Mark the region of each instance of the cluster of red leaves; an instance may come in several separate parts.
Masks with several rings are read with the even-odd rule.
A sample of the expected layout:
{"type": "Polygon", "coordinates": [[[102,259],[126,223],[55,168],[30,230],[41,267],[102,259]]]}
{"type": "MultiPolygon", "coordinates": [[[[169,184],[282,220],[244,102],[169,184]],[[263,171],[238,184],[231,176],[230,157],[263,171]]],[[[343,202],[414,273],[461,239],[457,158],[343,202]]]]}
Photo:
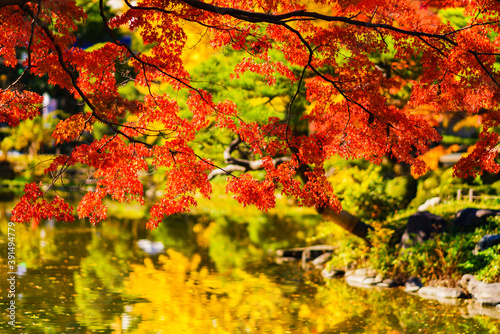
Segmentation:
{"type": "Polygon", "coordinates": [[[163,218],[167,215],[189,211],[190,207],[198,205],[193,196],[197,192],[209,199],[212,189],[208,177],[208,173],[213,167],[209,161],[199,160],[195,157],[191,148],[179,141],[170,141],[166,146],[153,148],[154,166],[167,168],[166,177],[165,193],[160,202],[154,204],[150,211],[151,218],[147,225],[150,228],[157,227],[163,218]]]}
{"type": "Polygon", "coordinates": [[[258,209],[266,211],[275,206],[275,195],[274,195],[276,188],[275,184],[269,180],[259,181],[255,179],[249,174],[244,174],[237,178],[231,178],[228,182],[226,188],[226,192],[230,192],[235,194],[234,198],[244,206],[251,205],[255,205],[258,209]]]}
{"type": "MultiPolygon", "coordinates": [[[[209,197],[211,190],[208,175],[214,168],[209,157],[201,156],[191,148],[197,134],[214,126],[228,130],[248,144],[255,156],[261,157],[266,176],[259,181],[248,174],[230,177],[226,188],[240,203],[266,210],[275,205],[275,193],[279,190],[301,205],[340,209],[340,203],[326,180],[323,163],[335,154],[349,159],[362,157],[378,164],[385,154],[412,165],[415,176],[424,173],[428,168],[420,157],[440,136],[426,117],[414,111],[424,104],[435,113],[462,110],[470,114],[485,113],[482,135],[474,150],[455,167],[458,176],[476,175],[484,170],[497,173],[499,166],[495,163],[500,139],[495,131],[499,124],[500,82],[495,63],[500,40],[490,38],[500,32],[497,22],[500,2],[491,0],[470,1],[462,0],[437,1],[317,0],[306,6],[302,1],[262,0],[245,1],[225,0],[202,2],[197,0],[175,1],[142,0],[119,15],[103,20],[111,29],[135,29],[148,47],[148,52],[135,52],[117,40],[91,52],[74,47],[76,23],[85,21],[85,13],[72,0],[26,2],[19,0],[19,5],[0,5],[3,30],[0,34],[0,55],[5,66],[16,67],[16,51],[22,47],[30,53],[23,64],[30,73],[47,79],[48,83],[59,86],[87,104],[88,109],[62,120],[53,131],[56,143],[77,142],[84,131],[92,132],[95,121],[106,124],[116,134],[85,144],[77,144],[70,155],[57,157],[46,171],[56,175],[67,166],[82,165],[92,167],[95,190],[87,193],[78,206],[78,215],[96,223],[106,218],[104,199],[144,202],[140,174],[152,168],[165,169],[165,194],[151,209],[150,227],[156,227],[166,215],[187,211],[196,204],[195,192],[209,197]],[[183,63],[182,54],[187,42],[186,21],[206,28],[214,48],[230,47],[248,54],[235,68],[232,77],[235,81],[246,72],[258,73],[269,85],[275,84],[278,76],[299,87],[305,83],[306,97],[312,106],[303,117],[313,131],[307,135],[294,133],[287,122],[294,109],[291,105],[285,117],[272,117],[266,122],[245,122],[244,114],[232,100],[214,101],[211,94],[196,87],[183,63]],[[150,91],[143,101],[130,101],[119,95],[116,77],[117,61],[128,61],[135,75],[134,84],[150,91]],[[407,70],[396,61],[416,58],[422,66],[417,80],[385,74],[373,60],[372,54],[395,53],[393,72],[407,70]],[[437,14],[438,9],[463,7],[470,17],[469,28],[454,30],[450,23],[441,21],[437,14]],[[188,98],[181,107],[175,94],[162,94],[151,87],[158,83],[170,85],[175,92],[186,89],[188,98]],[[412,94],[407,104],[393,101],[390,97],[409,87],[412,94]],[[151,135],[160,138],[162,143],[152,147],[147,140],[151,135]],[[307,12],[309,5],[322,9],[320,14],[307,12]],[[272,57],[270,50],[281,53],[280,62],[272,57]],[[291,156],[290,161],[275,161],[282,156],[291,156]],[[185,107],[191,112],[189,116],[181,112],[185,107]]],[[[69,218],[69,209],[60,198],[46,202],[38,186],[30,185],[13,215],[16,221],[69,218]]],[[[37,116],[42,98],[22,87],[0,90],[0,120],[14,127],[21,120],[37,116]]]]}
{"type": "Polygon", "coordinates": [[[43,101],[43,97],[35,93],[28,91],[6,90],[0,90],[0,122],[4,122],[11,126],[18,126],[21,120],[32,119],[40,114],[41,107],[43,101]]]}
{"type": "Polygon", "coordinates": [[[283,76],[287,78],[292,82],[296,81],[296,78],[294,74],[284,63],[280,62],[274,62],[269,59],[267,61],[260,63],[256,63],[254,59],[248,58],[244,58],[236,67],[234,73],[231,77],[232,79],[239,78],[241,74],[247,71],[253,72],[258,74],[264,77],[267,84],[271,86],[276,83],[276,78],[273,74],[276,72],[283,76]]]}
{"type": "Polygon", "coordinates": [[[64,221],[69,222],[74,220],[72,209],[70,205],[64,201],[61,197],[57,196],[56,195],[52,201],[43,200],[43,192],[40,188],[41,184],[31,183],[26,185],[24,190],[25,194],[21,199],[12,212],[12,221],[19,222],[30,222],[36,226],[43,219],[54,219],[58,221],[64,221]]]}

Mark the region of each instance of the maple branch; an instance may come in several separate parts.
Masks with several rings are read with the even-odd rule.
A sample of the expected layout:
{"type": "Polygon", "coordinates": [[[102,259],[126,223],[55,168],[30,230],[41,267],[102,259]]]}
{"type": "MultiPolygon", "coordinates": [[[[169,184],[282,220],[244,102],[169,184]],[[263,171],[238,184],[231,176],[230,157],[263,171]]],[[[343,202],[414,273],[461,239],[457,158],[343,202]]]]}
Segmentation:
{"type": "MultiPolygon", "coordinates": [[[[370,243],[368,236],[373,227],[365,223],[345,210],[338,212],[327,206],[317,206],[316,211],[324,218],[330,220],[348,231],[364,240],[369,247],[370,243]]],[[[249,161],[251,160],[234,158],[232,154],[237,148],[242,141],[238,135],[228,146],[224,152],[224,161],[231,164],[223,168],[216,166],[210,162],[209,164],[216,167],[208,176],[209,181],[219,175],[231,175],[234,171],[243,172],[259,170],[263,169],[262,160],[249,161]]],[[[309,179],[306,172],[311,171],[310,165],[300,164],[296,170],[298,175],[303,183],[308,183],[309,179]]],[[[277,158],[272,159],[274,167],[282,163],[293,160],[288,156],[277,158]]],[[[204,158],[197,156],[200,159],[207,162],[204,158]]]]}
{"type": "MultiPolygon", "coordinates": [[[[124,43],[119,41],[116,37],[112,29],[109,27],[108,20],[104,12],[104,7],[103,0],[99,0],[100,10],[100,14],[103,20],[106,29],[112,38],[114,43],[115,44],[124,48],[129,53],[131,57],[138,61],[140,64],[149,66],[149,67],[153,68],[166,76],[193,90],[198,92],[203,99],[202,94],[195,88],[190,85],[186,81],[176,77],[166,72],[158,66],[145,61],[138,57],[128,45],[124,43]]],[[[157,10],[164,12],[166,12],[158,8],[157,10]]],[[[146,71],[144,73],[147,82],[146,71]]]]}
{"type": "MultiPolygon", "coordinates": [[[[224,162],[229,165],[223,168],[219,167],[211,172],[208,177],[209,180],[213,178],[218,175],[229,175],[235,171],[239,171],[243,172],[261,170],[263,167],[263,159],[256,160],[252,160],[237,158],[233,157],[232,154],[238,147],[242,141],[239,136],[233,140],[223,152],[224,162]]],[[[292,160],[290,156],[286,156],[278,158],[273,158],[272,162],[274,166],[277,166],[284,162],[292,160]]]]}
{"type": "Polygon", "coordinates": [[[403,29],[386,24],[361,21],[346,17],[340,16],[331,16],[315,12],[311,12],[304,10],[300,10],[282,14],[272,14],[242,10],[234,8],[222,7],[203,2],[196,0],[183,0],[181,1],[193,7],[221,15],[227,15],[242,20],[255,23],[260,22],[264,22],[272,24],[283,24],[285,20],[309,18],[330,22],[340,22],[352,25],[370,28],[379,28],[389,30],[411,36],[417,37],[421,36],[441,39],[453,44],[454,42],[446,36],[442,34],[436,34],[403,29]]]}
{"type": "MultiPolygon", "coordinates": [[[[377,11],[374,12],[371,19],[367,22],[353,19],[357,16],[351,17],[347,17],[331,16],[304,10],[300,10],[282,14],[273,14],[249,11],[226,7],[222,7],[202,2],[198,0],[184,0],[183,2],[195,8],[221,15],[227,15],[235,18],[241,20],[254,23],[261,22],[283,26],[297,35],[303,44],[308,48],[310,55],[308,62],[303,71],[301,78],[307,67],[311,68],[318,76],[331,83],[335,88],[347,101],[356,105],[369,114],[369,119],[374,119],[375,114],[363,105],[347,96],[344,92],[334,81],[327,78],[312,65],[312,49],[309,44],[300,33],[286,23],[296,19],[317,19],[329,22],[339,22],[362,27],[374,29],[381,37],[385,43],[383,36],[379,29],[384,29],[419,38],[426,44],[444,56],[444,52],[437,47],[426,41],[424,37],[445,41],[453,46],[457,46],[457,43],[448,37],[451,33],[440,34],[430,33],[419,31],[402,29],[391,25],[378,23],[373,23],[372,20],[377,11]]],[[[500,85],[474,51],[468,50],[474,56],[481,67],[495,84],[500,87],[500,85]]],[[[171,12],[157,7],[141,7],[140,9],[148,10],[157,10],[166,14],[171,14],[171,12]]],[[[496,23],[500,21],[494,21],[486,23],[475,23],[462,29],[469,29],[476,26],[496,23]]],[[[133,9],[139,9],[138,7],[132,5],[126,0],[127,5],[133,9]]],[[[382,122],[389,127],[396,129],[390,122],[382,122]]],[[[289,105],[289,113],[293,101],[289,105]]]]}
{"type": "Polygon", "coordinates": [[[447,36],[455,34],[462,31],[470,29],[474,27],[480,26],[484,26],[496,24],[500,23],[500,20],[496,20],[496,21],[487,22],[479,23],[472,24],[456,30],[444,34],[442,35],[447,36]]]}
{"type": "Polygon", "coordinates": [[[83,91],[78,85],[77,78],[74,72],[69,67],[66,63],[64,59],[63,52],[60,45],[57,43],[53,34],[47,26],[40,21],[30,8],[23,8],[23,10],[35,20],[40,28],[44,31],[45,35],[47,36],[54,46],[59,62],[64,71],[69,75],[72,85],[86,104],[91,108],[92,112],[92,116],[103,123],[109,126],[112,130],[126,138],[131,142],[143,144],[147,147],[151,147],[151,145],[136,139],[124,133],[111,122],[98,115],[96,111],[96,108],[83,91]]]}
{"type": "MultiPolygon", "coordinates": [[[[305,39],[300,32],[288,25],[284,23],[283,26],[295,34],[300,40],[303,45],[308,49],[309,53],[309,58],[307,63],[303,70],[308,67],[312,69],[314,73],[320,77],[324,80],[330,83],[341,95],[347,101],[352,103],[356,105],[369,114],[369,118],[372,119],[375,117],[374,113],[368,109],[360,103],[351,98],[338,86],[336,82],[330,79],[317,70],[312,64],[312,57],[314,51],[309,43],[305,39]]],[[[393,125],[387,122],[381,122],[387,125],[393,127],[393,125]]]]}
{"type": "Polygon", "coordinates": [[[348,119],[347,119],[346,123],[342,132],[343,132],[343,136],[341,140],[339,145],[341,146],[344,145],[345,140],[347,136],[347,131],[346,131],[351,119],[351,113],[350,106],[351,105],[347,104],[348,115],[348,119]]]}
{"type": "Polygon", "coordinates": [[[443,56],[445,56],[445,54],[442,50],[435,46],[431,44],[426,40],[422,37],[419,37],[420,40],[431,48],[437,51],[437,52],[443,56]]]}
{"type": "MultiPolygon", "coordinates": [[[[288,105],[287,125],[289,125],[290,119],[291,119],[292,107],[296,99],[300,92],[300,89],[304,80],[306,71],[308,66],[312,63],[313,56],[313,52],[312,47],[311,49],[309,45],[309,54],[308,63],[304,66],[298,82],[297,84],[297,88],[291,100],[288,105]]],[[[288,146],[293,153],[297,153],[297,149],[293,148],[288,139],[288,132],[290,127],[288,126],[286,127],[285,138],[288,146]]],[[[300,160],[298,156],[297,155],[297,159],[300,160]]]]}
{"type": "Polygon", "coordinates": [[[495,84],[499,87],[500,87],[500,83],[494,78],[491,72],[487,68],[484,64],[479,58],[478,54],[476,52],[472,51],[467,51],[472,54],[481,67],[495,84]]]}
{"type": "Polygon", "coordinates": [[[18,6],[21,8],[22,8],[31,0],[1,0],[0,3],[0,8],[5,7],[17,5],[18,6]]]}
{"type": "MultiPolygon", "coordinates": [[[[456,32],[466,29],[470,29],[476,26],[480,26],[496,24],[500,22],[500,20],[482,23],[476,23],[455,31],[442,34],[430,33],[419,31],[403,29],[387,24],[362,21],[347,17],[337,16],[332,16],[304,10],[300,10],[281,14],[273,14],[248,11],[234,8],[222,7],[202,2],[198,0],[183,0],[181,1],[195,8],[221,15],[227,15],[242,20],[255,23],[262,22],[280,25],[284,25],[292,19],[313,18],[328,22],[339,22],[361,27],[374,29],[378,32],[378,28],[392,31],[406,35],[421,38],[425,37],[442,40],[454,46],[459,44],[448,37],[448,36],[456,32]]],[[[476,59],[488,76],[496,85],[500,87],[500,83],[494,78],[474,51],[468,50],[476,59]]],[[[372,113],[360,105],[367,113],[372,113]]],[[[433,46],[427,43],[431,47],[433,46]]]]}
{"type": "MultiPolygon", "coordinates": [[[[27,71],[26,69],[25,69],[18,78],[9,85],[5,90],[5,91],[9,90],[13,90],[16,91],[17,89],[17,87],[16,87],[20,82],[21,79],[26,75],[27,71]]],[[[8,101],[11,102],[13,101],[8,101]]]]}
{"type": "MultiPolygon", "coordinates": [[[[233,172],[244,172],[248,171],[244,166],[234,165],[228,165],[224,167],[215,166],[216,165],[211,164],[211,165],[216,167],[217,168],[213,170],[209,173],[208,178],[208,180],[212,180],[215,177],[219,175],[232,175],[233,172]]],[[[198,156],[198,158],[199,158],[204,161],[206,160],[198,156]]]]}
{"type": "MultiPolygon", "coordinates": [[[[36,22],[34,18],[31,23],[31,31],[27,49],[27,56],[28,64],[26,68],[23,71],[20,76],[7,87],[6,90],[9,90],[16,86],[31,68],[31,50],[33,42],[34,32],[34,28],[35,30],[36,22]]],[[[37,16],[39,15],[40,11],[40,6],[38,6],[38,11],[37,16]]]]}
{"type": "Polygon", "coordinates": [[[156,11],[158,11],[166,14],[170,14],[173,12],[157,7],[148,7],[133,5],[127,0],[124,0],[124,1],[129,8],[137,10],[149,10],[153,9],[156,11]]]}
{"type": "Polygon", "coordinates": [[[111,137],[97,149],[97,152],[100,153],[101,153],[101,152],[104,147],[118,136],[118,133],[116,133],[111,137]]]}
{"type": "MultiPolygon", "coordinates": [[[[91,108],[92,112],[91,116],[106,124],[118,134],[118,133],[134,143],[140,143],[150,147],[152,146],[137,140],[127,135],[117,128],[114,124],[99,116],[96,112],[96,108],[83,91],[78,84],[76,75],[65,62],[61,46],[57,43],[53,34],[45,23],[44,25],[35,13],[28,7],[26,5],[21,9],[30,16],[44,32],[53,45],[57,55],[59,63],[64,71],[69,75],[72,85],[86,104],[91,108]]],[[[53,177],[52,181],[48,188],[44,193],[44,194],[49,190],[54,187],[55,183],[70,166],[68,163],[75,148],[74,146],[60,170],[55,177],[53,177]]],[[[80,134],[84,132],[85,128],[84,126],[80,134]]],[[[39,3],[39,12],[41,6],[39,3]]]]}
{"type": "MultiPolygon", "coordinates": [[[[150,94],[151,95],[151,91],[149,85],[147,77],[147,73],[145,70],[145,66],[148,66],[158,71],[168,77],[178,82],[182,85],[196,92],[205,103],[216,112],[221,112],[210,103],[210,102],[206,100],[204,96],[200,90],[194,87],[184,80],[174,76],[166,72],[158,66],[150,63],[138,57],[128,45],[119,41],[116,37],[112,29],[109,27],[108,20],[104,12],[103,0],[99,0],[100,10],[100,14],[103,20],[105,27],[108,31],[113,39],[115,44],[122,47],[126,49],[130,56],[139,62],[143,66],[145,79],[147,83],[150,94]]],[[[126,1],[127,5],[132,6],[128,1],[126,1]]],[[[159,10],[164,12],[164,10],[159,10]]]]}
{"type": "MultiPolygon", "coordinates": [[[[32,57],[31,53],[31,49],[32,47],[34,34],[36,23],[35,19],[33,19],[31,23],[31,29],[30,36],[28,44],[27,53],[28,66],[27,67],[24,71],[28,71],[31,67],[31,57],[32,57]]],[[[37,10],[37,17],[39,16],[41,11],[41,6],[39,2],[37,10]]]]}

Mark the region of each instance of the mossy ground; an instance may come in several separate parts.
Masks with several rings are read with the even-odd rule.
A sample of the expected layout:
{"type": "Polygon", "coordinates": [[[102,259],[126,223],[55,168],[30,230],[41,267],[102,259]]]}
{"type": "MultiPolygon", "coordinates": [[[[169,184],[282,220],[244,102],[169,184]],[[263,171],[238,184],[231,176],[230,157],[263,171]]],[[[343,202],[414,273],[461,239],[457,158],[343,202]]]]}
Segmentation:
{"type": "MultiPolygon", "coordinates": [[[[455,282],[465,274],[475,274],[478,279],[490,282],[500,281],[500,244],[476,255],[472,253],[477,243],[486,234],[500,234],[500,217],[492,217],[478,221],[475,226],[464,229],[453,227],[453,221],[458,211],[467,208],[477,208],[500,209],[500,182],[497,175],[488,175],[474,179],[464,180],[453,178],[453,168],[443,168],[431,172],[421,179],[407,182],[408,176],[393,177],[391,167],[369,166],[364,172],[363,181],[366,191],[355,188],[361,185],[351,178],[353,185],[349,191],[340,193],[348,196],[343,200],[344,208],[373,226],[375,230],[370,235],[371,247],[332,224],[324,222],[318,235],[326,238],[328,243],[339,246],[329,266],[343,268],[370,267],[388,276],[402,279],[415,275],[420,276],[424,281],[455,282]],[[403,250],[399,244],[409,216],[415,213],[419,205],[434,197],[440,197],[442,202],[425,210],[445,218],[447,226],[444,232],[425,242],[403,250]],[[468,197],[470,188],[474,191],[474,197],[471,202],[468,197]],[[457,200],[458,189],[464,196],[457,200]],[[366,197],[374,197],[376,201],[366,201],[366,197]],[[384,188],[385,192],[377,193],[384,188]]],[[[353,166],[336,173],[330,178],[335,188],[336,178],[340,173],[347,175],[360,168],[353,166]]]]}

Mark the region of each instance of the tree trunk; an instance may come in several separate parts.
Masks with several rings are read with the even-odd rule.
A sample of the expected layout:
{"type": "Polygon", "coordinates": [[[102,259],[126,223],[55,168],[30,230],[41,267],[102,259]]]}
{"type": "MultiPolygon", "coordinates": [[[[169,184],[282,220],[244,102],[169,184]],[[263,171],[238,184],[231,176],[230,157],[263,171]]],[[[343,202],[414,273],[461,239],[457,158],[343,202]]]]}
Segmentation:
{"type": "Polygon", "coordinates": [[[331,221],[338,225],[349,232],[361,238],[369,245],[370,243],[367,238],[369,231],[374,229],[371,226],[366,224],[359,219],[348,212],[343,210],[338,213],[334,210],[330,208],[319,209],[318,211],[324,219],[331,221]]]}

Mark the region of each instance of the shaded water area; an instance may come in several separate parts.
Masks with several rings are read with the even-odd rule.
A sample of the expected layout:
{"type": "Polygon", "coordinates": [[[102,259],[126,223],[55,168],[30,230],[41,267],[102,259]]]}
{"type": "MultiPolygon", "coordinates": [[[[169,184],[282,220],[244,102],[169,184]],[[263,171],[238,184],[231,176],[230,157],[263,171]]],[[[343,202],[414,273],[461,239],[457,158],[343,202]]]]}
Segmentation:
{"type": "MultiPolygon", "coordinates": [[[[227,222],[222,226],[215,226],[205,217],[183,216],[174,217],[154,232],[145,229],[139,220],[112,218],[94,228],[85,221],[68,224],[44,222],[37,227],[15,225],[16,261],[15,328],[10,327],[7,309],[12,299],[8,297],[8,221],[3,210],[0,232],[0,306],[2,310],[0,325],[1,333],[305,333],[500,333],[500,320],[480,314],[489,312],[494,316],[500,313],[493,309],[482,309],[468,302],[455,305],[447,305],[407,294],[399,289],[385,290],[364,290],[347,286],[341,278],[325,284],[315,273],[303,273],[296,264],[276,265],[266,247],[250,242],[240,225],[227,222]],[[162,243],[138,242],[145,239],[162,243]]],[[[279,230],[280,237],[293,239],[292,230],[279,230]]]]}

